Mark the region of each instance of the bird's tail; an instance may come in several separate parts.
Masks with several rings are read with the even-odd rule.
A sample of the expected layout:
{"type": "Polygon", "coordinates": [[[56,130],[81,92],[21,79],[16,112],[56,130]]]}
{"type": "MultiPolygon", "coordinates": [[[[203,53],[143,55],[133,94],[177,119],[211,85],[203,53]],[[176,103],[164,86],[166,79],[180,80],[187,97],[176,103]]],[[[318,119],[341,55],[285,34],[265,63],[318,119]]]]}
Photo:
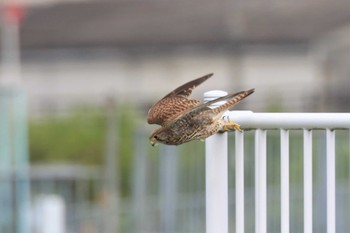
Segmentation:
{"type": "Polygon", "coordinates": [[[245,98],[253,93],[254,93],[255,89],[250,89],[250,90],[238,92],[238,93],[231,94],[215,99],[211,101],[207,102],[207,104],[212,104],[221,101],[226,100],[228,101],[224,104],[212,110],[216,113],[219,113],[225,111],[238,103],[245,98]]]}

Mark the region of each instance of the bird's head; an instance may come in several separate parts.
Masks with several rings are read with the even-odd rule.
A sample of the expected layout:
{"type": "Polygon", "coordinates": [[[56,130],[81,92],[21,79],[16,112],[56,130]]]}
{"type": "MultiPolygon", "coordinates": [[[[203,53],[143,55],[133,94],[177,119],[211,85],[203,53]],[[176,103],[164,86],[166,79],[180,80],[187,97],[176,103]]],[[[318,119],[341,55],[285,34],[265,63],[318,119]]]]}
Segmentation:
{"type": "Polygon", "coordinates": [[[154,137],[150,137],[150,142],[152,146],[154,146],[158,145],[158,143],[157,136],[152,136],[154,137]]]}
{"type": "Polygon", "coordinates": [[[150,135],[149,139],[152,146],[155,146],[159,144],[160,143],[164,144],[168,144],[168,136],[164,129],[163,128],[159,128],[155,130],[154,130],[152,134],[150,135]]]}

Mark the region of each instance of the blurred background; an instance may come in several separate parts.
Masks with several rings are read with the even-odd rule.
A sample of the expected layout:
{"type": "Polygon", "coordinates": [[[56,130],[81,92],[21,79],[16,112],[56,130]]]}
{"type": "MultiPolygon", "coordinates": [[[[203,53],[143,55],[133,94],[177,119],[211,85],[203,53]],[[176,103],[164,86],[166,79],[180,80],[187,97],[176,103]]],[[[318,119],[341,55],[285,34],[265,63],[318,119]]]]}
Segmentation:
{"type": "MultiPolygon", "coordinates": [[[[259,112],[350,112],[350,0],[306,0],[300,1],[282,0],[185,0],[174,1],[162,0],[38,0],[5,1],[1,3],[0,47],[0,232],[64,233],[163,232],[205,232],[205,217],[204,142],[193,142],[177,147],[150,147],[147,136],[155,127],[146,124],[147,110],[153,103],[178,86],[197,77],[213,72],[215,76],[194,91],[193,97],[202,99],[203,92],[216,89],[232,92],[255,87],[257,92],[235,108],[259,112]]],[[[350,232],[349,132],[338,134],[337,167],[337,232],[350,232]]],[[[279,140],[276,132],[270,132],[268,150],[268,232],[280,232],[279,203],[279,140]]],[[[298,132],[291,136],[291,232],[302,232],[302,137],[298,132]]],[[[314,225],[315,232],[322,232],[325,227],[325,176],[324,133],[315,134],[314,225]]],[[[253,134],[247,133],[246,147],[246,231],[253,232],[254,222],[248,220],[254,218],[254,177],[253,134]]],[[[234,232],[234,158],[233,135],[230,135],[229,195],[230,199],[230,232],[234,232]]]]}

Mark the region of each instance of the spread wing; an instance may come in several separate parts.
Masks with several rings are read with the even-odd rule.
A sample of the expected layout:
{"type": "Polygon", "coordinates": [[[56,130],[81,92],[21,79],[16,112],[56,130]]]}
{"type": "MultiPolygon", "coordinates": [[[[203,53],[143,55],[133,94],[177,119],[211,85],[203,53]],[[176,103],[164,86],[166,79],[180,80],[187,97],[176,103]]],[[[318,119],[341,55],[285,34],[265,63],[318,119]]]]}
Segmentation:
{"type": "Polygon", "coordinates": [[[178,118],[173,118],[171,122],[169,122],[169,125],[180,119],[187,118],[192,118],[196,116],[198,116],[204,112],[211,114],[217,115],[227,110],[235,105],[245,98],[254,93],[255,89],[250,89],[250,90],[238,92],[233,94],[229,94],[225,96],[221,97],[218,98],[208,102],[199,104],[184,112],[183,113],[182,115],[177,117],[178,118]],[[225,100],[227,102],[213,109],[209,108],[210,105],[225,100]]]}
{"type": "Polygon", "coordinates": [[[147,122],[150,124],[158,124],[164,126],[168,122],[177,117],[181,114],[189,109],[194,107],[201,103],[201,101],[194,99],[190,99],[188,98],[192,92],[194,88],[195,88],[212,76],[214,74],[208,74],[204,76],[191,81],[182,85],[171,92],[164,97],[159,101],[152,106],[148,112],[147,122]]]}

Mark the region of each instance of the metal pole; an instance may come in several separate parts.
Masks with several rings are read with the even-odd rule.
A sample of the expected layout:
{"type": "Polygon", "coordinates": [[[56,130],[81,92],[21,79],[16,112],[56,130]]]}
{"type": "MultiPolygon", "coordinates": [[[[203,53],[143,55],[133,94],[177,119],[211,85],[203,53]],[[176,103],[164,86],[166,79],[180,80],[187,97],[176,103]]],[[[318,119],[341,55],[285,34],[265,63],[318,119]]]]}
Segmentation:
{"type": "Polygon", "coordinates": [[[304,233],[312,233],[313,231],[313,223],[312,219],[313,211],[313,201],[312,189],[313,191],[312,172],[313,168],[312,163],[312,132],[311,130],[303,129],[304,157],[304,210],[304,233]]]}
{"type": "Polygon", "coordinates": [[[266,185],[266,130],[256,129],[255,134],[255,190],[256,188],[255,195],[255,211],[256,209],[255,216],[255,233],[266,233],[267,228],[266,219],[267,221],[266,212],[266,206],[267,202],[266,195],[267,190],[266,185]]]}
{"type": "Polygon", "coordinates": [[[176,220],[176,208],[177,200],[176,196],[177,190],[177,164],[178,156],[177,147],[166,146],[161,148],[160,173],[160,189],[161,203],[160,201],[162,227],[161,232],[168,233],[175,232],[176,220]]]}
{"type": "Polygon", "coordinates": [[[7,167],[5,171],[6,177],[12,184],[9,185],[9,189],[12,194],[9,200],[3,199],[3,194],[6,196],[6,193],[0,194],[0,201],[9,201],[8,205],[12,205],[12,211],[5,212],[6,217],[12,218],[6,225],[12,224],[12,228],[11,232],[23,233],[30,232],[30,194],[29,165],[27,135],[26,95],[20,88],[21,76],[19,36],[19,27],[23,12],[23,8],[19,5],[13,3],[5,2],[0,8],[1,12],[0,17],[2,41],[1,59],[0,94],[1,103],[0,106],[0,130],[1,134],[0,141],[0,148],[4,146],[5,150],[0,150],[0,163],[7,163],[7,167]],[[14,179],[13,184],[11,179],[14,179]]]}
{"type": "MultiPolygon", "coordinates": [[[[205,150],[206,148],[206,233],[228,233],[228,160],[227,158],[228,154],[227,133],[223,133],[219,134],[216,134],[206,139],[205,150]]],[[[218,91],[212,91],[204,93],[205,101],[207,101],[226,95],[226,92],[218,91]]]]}
{"type": "Polygon", "coordinates": [[[289,161],[289,130],[281,129],[280,131],[280,135],[281,143],[280,141],[281,153],[281,206],[281,232],[285,233],[289,233],[290,228],[289,217],[289,212],[290,214],[289,207],[289,161]]]}
{"type": "Polygon", "coordinates": [[[279,128],[288,129],[323,129],[327,128],[334,129],[350,129],[350,113],[255,113],[251,111],[230,111],[228,113],[230,120],[239,124],[242,129],[253,129],[257,128],[266,129],[281,129],[279,128]]]}
{"type": "Polygon", "coordinates": [[[336,231],[336,220],[335,222],[336,217],[335,186],[335,132],[334,130],[326,129],[326,136],[327,152],[326,157],[327,155],[327,170],[327,224],[327,233],[335,233],[336,231]]]}
{"type": "Polygon", "coordinates": [[[148,217],[146,214],[146,206],[147,200],[146,202],[147,180],[147,172],[148,168],[147,151],[145,150],[144,137],[145,136],[141,131],[137,131],[135,138],[135,142],[134,146],[135,150],[133,165],[132,189],[133,203],[133,215],[134,217],[133,232],[137,233],[148,230],[147,222],[149,222],[148,217]]]}
{"type": "Polygon", "coordinates": [[[245,212],[244,205],[244,132],[235,131],[235,157],[236,161],[235,166],[236,178],[235,176],[236,182],[236,233],[244,233],[245,226],[244,225],[244,216],[245,212]]]}
{"type": "Polygon", "coordinates": [[[13,203],[12,182],[12,167],[11,156],[9,156],[11,153],[11,137],[10,139],[11,131],[11,117],[9,111],[10,108],[9,97],[4,94],[6,93],[0,92],[0,183],[1,181],[0,190],[0,202],[2,203],[1,207],[4,211],[0,211],[0,232],[14,232],[13,226],[14,212],[12,204],[13,203]]]}
{"type": "Polygon", "coordinates": [[[13,102],[13,138],[14,142],[13,145],[14,147],[12,152],[14,155],[14,165],[16,177],[15,176],[16,184],[16,206],[17,232],[22,233],[31,232],[28,228],[30,224],[30,191],[29,168],[29,157],[28,152],[27,131],[26,98],[25,94],[20,92],[15,95],[13,102]]]}
{"type": "Polygon", "coordinates": [[[114,100],[111,96],[107,101],[107,138],[105,160],[105,179],[104,188],[106,197],[105,216],[105,233],[113,232],[117,232],[118,222],[117,210],[118,204],[118,177],[117,168],[118,170],[117,162],[118,164],[117,155],[117,147],[116,143],[117,139],[116,132],[116,124],[115,105],[114,100]]]}
{"type": "Polygon", "coordinates": [[[16,17],[22,17],[12,13],[17,6],[20,11],[20,6],[4,3],[2,6],[0,3],[0,11],[4,11],[0,15],[2,34],[2,48],[1,53],[2,57],[0,83],[2,86],[6,86],[17,87],[21,84],[21,76],[20,72],[21,68],[20,59],[19,24],[20,19],[16,19],[16,17]]]}

